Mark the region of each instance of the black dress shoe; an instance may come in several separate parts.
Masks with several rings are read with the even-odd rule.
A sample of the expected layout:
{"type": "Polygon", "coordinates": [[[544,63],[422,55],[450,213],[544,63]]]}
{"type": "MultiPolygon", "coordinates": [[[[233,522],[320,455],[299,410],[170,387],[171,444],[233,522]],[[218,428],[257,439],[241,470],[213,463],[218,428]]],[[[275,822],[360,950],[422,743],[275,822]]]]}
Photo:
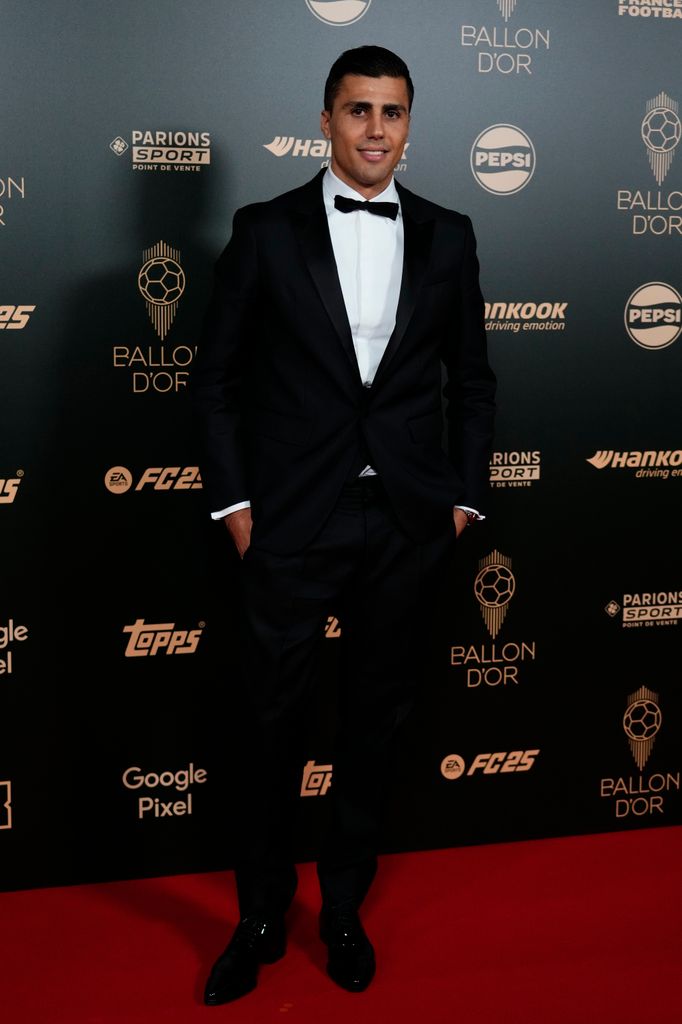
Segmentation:
{"type": "Polygon", "coordinates": [[[320,937],[328,946],[327,974],[341,987],[349,991],[362,991],[367,988],[375,973],[375,957],[372,945],[365,932],[355,909],[322,909],[320,916],[320,937]]]}
{"type": "Polygon", "coordinates": [[[264,963],[274,963],[283,956],[286,950],[286,934],[283,916],[268,918],[253,915],[240,920],[227,947],[214,964],[205,987],[204,999],[205,1005],[218,1005],[238,998],[256,987],[259,964],[264,963]]]}

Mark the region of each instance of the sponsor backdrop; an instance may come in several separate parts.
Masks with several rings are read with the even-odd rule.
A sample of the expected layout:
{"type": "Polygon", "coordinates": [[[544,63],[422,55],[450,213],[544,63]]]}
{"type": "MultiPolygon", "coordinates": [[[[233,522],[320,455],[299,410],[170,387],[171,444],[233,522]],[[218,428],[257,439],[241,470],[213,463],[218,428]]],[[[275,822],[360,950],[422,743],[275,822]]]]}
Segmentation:
{"type": "MultiPolygon", "coordinates": [[[[4,258],[0,300],[0,528],[3,537],[0,629],[0,866],[6,888],[223,868],[232,864],[230,800],[253,766],[238,729],[233,591],[236,557],[204,504],[186,392],[215,259],[229,237],[234,209],[300,185],[330,160],[319,126],[323,82],[331,62],[345,48],[368,42],[384,44],[406,57],[416,85],[412,133],[396,174],[409,188],[471,216],[478,236],[491,356],[500,384],[499,430],[490,469],[494,515],[463,537],[451,586],[424,651],[421,700],[397,739],[383,849],[390,851],[679,823],[681,744],[679,658],[682,581],[679,546],[682,439],[679,398],[682,320],[681,0],[432,0],[425,6],[410,0],[120,0],[116,3],[3,4],[3,144],[0,165],[0,233],[4,258]]],[[[331,745],[341,626],[332,607],[321,646],[319,684],[310,698],[311,736],[301,758],[300,859],[313,858],[334,782],[331,745]]]]}

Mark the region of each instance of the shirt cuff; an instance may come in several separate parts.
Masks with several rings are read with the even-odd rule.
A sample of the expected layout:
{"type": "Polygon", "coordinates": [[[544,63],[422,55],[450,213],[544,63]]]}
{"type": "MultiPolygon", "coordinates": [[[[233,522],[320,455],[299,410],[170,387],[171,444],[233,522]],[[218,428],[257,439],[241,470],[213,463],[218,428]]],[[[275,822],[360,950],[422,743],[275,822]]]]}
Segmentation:
{"type": "Polygon", "coordinates": [[[213,520],[219,520],[224,518],[232,512],[245,508],[249,508],[251,505],[250,501],[246,500],[233,504],[222,510],[210,513],[213,520]]]}
{"type": "Polygon", "coordinates": [[[478,512],[478,511],[470,507],[461,505],[456,505],[453,507],[463,510],[463,511],[473,513],[478,521],[483,521],[486,517],[478,512]]]}

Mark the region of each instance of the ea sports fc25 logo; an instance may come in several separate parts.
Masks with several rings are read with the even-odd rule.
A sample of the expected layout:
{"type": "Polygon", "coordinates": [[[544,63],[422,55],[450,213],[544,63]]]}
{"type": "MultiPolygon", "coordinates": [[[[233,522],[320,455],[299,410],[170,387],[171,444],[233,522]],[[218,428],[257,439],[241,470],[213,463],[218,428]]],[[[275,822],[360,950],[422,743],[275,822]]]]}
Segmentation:
{"type": "Polygon", "coordinates": [[[467,771],[464,759],[459,754],[450,754],[443,758],[440,768],[442,775],[448,779],[457,779],[464,775],[471,776],[479,772],[485,775],[504,773],[529,771],[533,766],[540,752],[540,748],[529,750],[519,750],[508,752],[480,753],[473,759],[467,771]]]}
{"type": "Polygon", "coordinates": [[[510,195],[521,191],[528,183],[532,177],[535,169],[536,159],[533,143],[526,133],[516,126],[505,124],[496,124],[481,132],[472,146],[470,158],[472,172],[476,180],[486,191],[500,195],[510,195]]]}
{"type": "Polygon", "coordinates": [[[354,23],[364,16],[369,8],[372,0],[305,0],[306,5],[312,14],[321,21],[331,26],[346,26],[354,23]]]}

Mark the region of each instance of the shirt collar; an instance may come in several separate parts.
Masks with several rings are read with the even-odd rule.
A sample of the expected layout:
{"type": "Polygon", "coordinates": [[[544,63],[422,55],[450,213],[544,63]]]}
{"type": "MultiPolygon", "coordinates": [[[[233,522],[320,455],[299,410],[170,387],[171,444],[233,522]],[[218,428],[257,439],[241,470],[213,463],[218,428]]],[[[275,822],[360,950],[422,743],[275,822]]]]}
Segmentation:
{"type": "MultiPolygon", "coordinates": [[[[323,189],[328,199],[333,204],[334,196],[338,194],[348,198],[364,201],[365,197],[343,181],[333,172],[329,165],[323,178],[323,189]]],[[[397,202],[400,209],[400,202],[394,179],[392,176],[389,184],[383,192],[368,201],[373,202],[378,201],[385,202],[397,202]]]]}

